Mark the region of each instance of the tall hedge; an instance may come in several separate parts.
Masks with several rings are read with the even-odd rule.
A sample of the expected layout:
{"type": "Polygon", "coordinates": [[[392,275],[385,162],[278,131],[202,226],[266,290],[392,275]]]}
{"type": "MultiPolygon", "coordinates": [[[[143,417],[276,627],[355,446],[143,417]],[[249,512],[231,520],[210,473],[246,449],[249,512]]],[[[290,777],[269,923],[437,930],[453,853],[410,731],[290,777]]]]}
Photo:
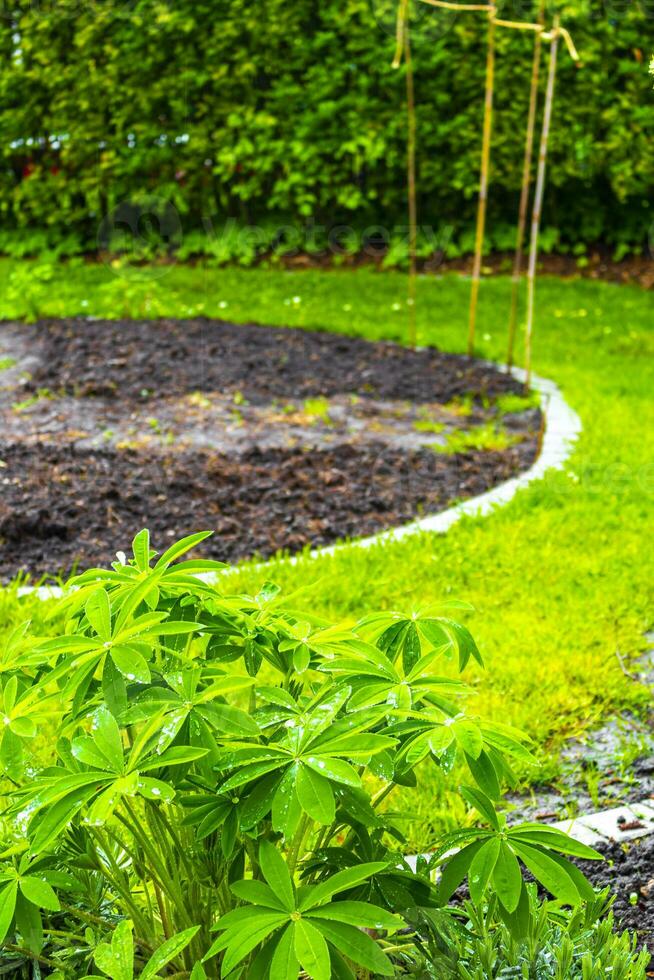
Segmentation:
{"type": "MultiPolygon", "coordinates": [[[[276,221],[391,225],[405,221],[405,131],[403,73],[391,70],[393,0],[3,0],[0,43],[0,203],[3,230],[49,228],[52,240],[68,237],[92,246],[101,234],[103,217],[125,202],[171,201],[185,232],[231,216],[247,224],[276,221]]],[[[654,185],[654,98],[646,67],[654,45],[654,9],[624,0],[573,0],[559,8],[582,56],[582,70],[561,57],[552,136],[545,225],[557,229],[565,243],[602,240],[615,246],[647,242],[654,185]]],[[[441,13],[414,0],[413,42],[418,102],[418,162],[421,222],[463,234],[474,212],[483,91],[483,18],[441,13]]],[[[531,51],[530,36],[500,31],[490,213],[496,229],[513,223],[517,206],[531,51]]],[[[515,0],[501,9],[504,16],[532,19],[532,5],[515,0]]]]}

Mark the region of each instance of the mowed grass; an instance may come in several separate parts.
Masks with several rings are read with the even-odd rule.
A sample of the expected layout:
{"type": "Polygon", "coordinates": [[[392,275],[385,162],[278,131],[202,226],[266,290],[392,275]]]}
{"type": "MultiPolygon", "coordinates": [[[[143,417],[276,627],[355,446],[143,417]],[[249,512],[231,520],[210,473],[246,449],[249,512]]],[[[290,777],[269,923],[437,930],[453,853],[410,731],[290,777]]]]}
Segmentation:
{"type": "MultiPolygon", "coordinates": [[[[270,577],[288,590],[302,589],[295,603],[331,618],[349,620],[378,607],[406,609],[449,598],[468,600],[476,609],[466,619],[484,653],[486,672],[472,672],[476,712],[524,728],[535,741],[543,767],[521,775],[531,783],[554,776],[561,742],[594,726],[613,712],[645,709],[652,695],[623,671],[617,651],[627,665],[645,646],[643,635],[654,619],[654,298],[641,289],[580,280],[562,281],[549,278],[539,282],[533,369],[557,382],[582,419],[584,430],[566,471],[551,474],[487,518],[465,520],[445,535],[426,535],[368,550],[347,547],[328,558],[240,566],[231,583],[236,591],[252,591],[270,577]]],[[[32,282],[27,264],[5,262],[0,289],[0,315],[204,316],[334,331],[403,342],[406,336],[406,281],[402,275],[369,270],[328,272],[167,267],[135,281],[106,266],[40,267],[32,282]]],[[[465,344],[469,283],[460,277],[421,277],[418,286],[418,342],[460,352],[465,344]]],[[[403,792],[403,803],[411,814],[410,841],[426,849],[439,831],[458,816],[459,802],[444,790],[435,771],[428,769],[420,792],[403,792]]],[[[510,284],[505,278],[484,281],[479,315],[478,354],[503,359],[510,284]]],[[[0,603],[5,625],[22,615],[15,600],[0,603]]]]}

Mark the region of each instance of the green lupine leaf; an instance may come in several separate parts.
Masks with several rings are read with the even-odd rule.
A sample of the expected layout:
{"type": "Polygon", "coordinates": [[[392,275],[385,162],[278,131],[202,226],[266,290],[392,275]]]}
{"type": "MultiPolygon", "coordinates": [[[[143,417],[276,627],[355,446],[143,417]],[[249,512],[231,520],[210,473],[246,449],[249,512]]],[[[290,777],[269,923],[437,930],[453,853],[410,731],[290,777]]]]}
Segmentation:
{"type": "Polygon", "coordinates": [[[196,711],[214,728],[227,734],[239,737],[249,737],[259,735],[261,731],[254,718],[246,712],[230,705],[222,704],[202,704],[196,706],[196,711]]]}
{"type": "Polygon", "coordinates": [[[18,717],[11,720],[9,726],[12,732],[17,736],[23,738],[33,738],[37,733],[37,728],[33,719],[28,717],[18,717]]]}
{"type": "Polygon", "coordinates": [[[317,744],[312,744],[312,750],[321,756],[344,756],[356,760],[365,759],[379,752],[395,748],[395,740],[384,736],[372,734],[351,734],[336,737],[317,744]]]}
{"type": "Polygon", "coordinates": [[[460,786],[460,792],[464,799],[476,809],[480,814],[496,831],[500,831],[500,825],[498,817],[494,807],[490,799],[481,791],[473,787],[465,786],[460,786]]]}
{"type": "Polygon", "coordinates": [[[293,655],[293,668],[299,675],[305,672],[309,666],[310,662],[310,653],[309,649],[305,643],[300,643],[295,649],[293,655]]]}
{"type": "Polygon", "coordinates": [[[317,756],[303,757],[303,762],[309,767],[321,776],[329,780],[343,784],[357,789],[361,788],[361,780],[356,770],[348,763],[341,759],[317,756]]]}
{"type": "Polygon", "coordinates": [[[128,680],[143,684],[149,683],[151,678],[150,669],[144,657],[133,645],[119,644],[111,648],[110,655],[114,665],[121,674],[128,680]]]}
{"type": "Polygon", "coordinates": [[[259,861],[262,873],[266,881],[286,909],[290,911],[295,910],[295,896],[293,884],[285,861],[278,849],[268,842],[263,840],[259,848],[259,861]]]}
{"type": "Polygon", "coordinates": [[[594,849],[571,837],[563,831],[556,827],[532,823],[525,823],[509,829],[509,838],[528,843],[534,844],[566,854],[587,860],[601,860],[602,856],[594,849]]]}
{"type": "Polygon", "coordinates": [[[91,735],[96,746],[106,759],[108,764],[114,772],[122,771],[124,761],[122,737],[116,720],[106,707],[101,706],[92,714],[91,735]]]}
{"type": "Polygon", "coordinates": [[[148,570],[150,562],[150,534],[148,529],[143,529],[137,533],[132,542],[132,549],[136,565],[141,572],[148,570]]]}
{"type": "Polygon", "coordinates": [[[554,896],[564,902],[574,906],[580,901],[579,891],[568,870],[564,868],[550,855],[535,846],[512,840],[511,845],[516,853],[538,881],[554,896]]]}
{"type": "Polygon", "coordinates": [[[296,787],[298,799],[302,808],[311,818],[324,825],[328,825],[333,822],[335,815],[335,803],[333,791],[329,781],[307,766],[301,765],[298,772],[296,787]]]}
{"type": "Polygon", "coordinates": [[[84,608],[86,616],[93,629],[102,641],[109,641],[112,635],[111,626],[111,612],[110,601],[106,591],[102,588],[98,588],[87,600],[84,608]]]}
{"type": "Polygon", "coordinates": [[[299,964],[295,953],[294,942],[294,929],[290,925],[282,934],[280,939],[277,945],[271,962],[270,969],[269,980],[296,980],[299,972],[299,964]]]}
{"type": "Polygon", "coordinates": [[[163,781],[139,775],[138,784],[138,794],[149,800],[156,802],[170,802],[174,799],[176,794],[174,788],[163,781]]]}
{"type": "Polygon", "coordinates": [[[1,887],[0,894],[0,943],[4,942],[10,928],[14,915],[18,890],[18,885],[17,881],[13,881],[1,887]]]}
{"type": "MultiPolygon", "coordinates": [[[[212,536],[213,531],[202,531],[186,536],[180,539],[167,549],[156,562],[154,568],[158,570],[166,568],[177,559],[203,541],[212,536]]],[[[222,563],[216,562],[215,567],[224,567],[222,563]]],[[[180,567],[184,570],[184,564],[180,567]]]]}
{"type": "Polygon", "coordinates": [[[259,880],[250,879],[233,882],[230,886],[231,891],[239,898],[247,902],[257,905],[264,906],[279,911],[285,911],[285,907],[280,899],[278,899],[270,886],[259,880]]]}
{"type": "Polygon", "coordinates": [[[522,877],[517,859],[509,846],[502,840],[493,871],[492,877],[494,886],[500,900],[510,914],[517,909],[522,887],[522,877]]]}
{"type": "Polygon", "coordinates": [[[71,750],[73,757],[84,764],[97,769],[108,769],[110,764],[106,757],[100,750],[91,736],[85,735],[73,739],[71,746],[71,750]]]}
{"type": "Polygon", "coordinates": [[[227,779],[219,788],[219,792],[226,793],[248,783],[261,776],[273,771],[278,771],[283,764],[284,760],[288,760],[288,756],[276,756],[272,760],[260,762],[245,766],[227,779]]]}
{"type": "Polygon", "coordinates": [[[151,980],[190,943],[199,930],[199,925],[183,931],[163,942],[153,954],[140,975],[140,980],[151,980]]]}
{"type": "Polygon", "coordinates": [[[51,844],[72,821],[81,808],[112,778],[105,773],[96,774],[92,785],[79,788],[56,802],[38,823],[31,845],[31,853],[37,855],[47,849],[51,844]]]}
{"type": "Polygon", "coordinates": [[[477,760],[466,753],[466,760],[471,773],[478,785],[485,794],[492,799],[498,800],[501,795],[501,791],[499,779],[491,758],[486,752],[482,750],[477,760]]]}
{"type": "Polygon", "coordinates": [[[329,951],[324,937],[320,931],[306,919],[301,919],[294,923],[294,947],[295,955],[303,970],[314,980],[330,980],[331,974],[329,951]]]}
{"type": "Polygon", "coordinates": [[[282,778],[275,771],[262,778],[255,786],[243,804],[240,815],[242,829],[247,830],[251,829],[270,812],[275,793],[282,778]]]}
{"type": "Polygon", "coordinates": [[[121,921],[116,927],[111,939],[111,943],[102,943],[97,946],[94,955],[95,964],[113,980],[132,980],[133,974],[133,961],[134,951],[132,933],[132,923],[128,921],[121,921]]]}
{"type": "MultiPolygon", "coordinates": [[[[296,783],[299,764],[292,764],[285,772],[274,795],[272,806],[272,824],[275,831],[284,835],[287,840],[293,836],[297,828],[302,812],[296,790],[296,783]]],[[[275,769],[279,769],[279,764],[275,764],[275,769]]]]}
{"type": "Polygon", "coordinates": [[[394,967],[378,945],[370,936],[353,926],[338,922],[320,920],[320,928],[321,934],[349,959],[376,975],[387,976],[391,977],[395,975],[394,967]]]}
{"type": "Polygon", "coordinates": [[[483,748],[483,740],[481,732],[478,726],[470,720],[464,718],[455,720],[452,726],[453,731],[456,741],[465,752],[474,759],[478,759],[483,748]]]}
{"type": "Polygon", "coordinates": [[[21,934],[23,945],[34,953],[39,953],[43,946],[43,928],[41,914],[38,908],[30,902],[19,892],[16,901],[15,914],[16,930],[21,934]]]}
{"type": "Polygon", "coordinates": [[[299,907],[301,911],[312,910],[330,900],[335,894],[352,889],[388,867],[388,862],[367,862],[339,871],[310,889],[303,897],[299,907]]]}
{"type": "Polygon", "coordinates": [[[415,623],[411,622],[407,627],[404,635],[402,649],[402,664],[405,675],[409,675],[420,659],[421,655],[421,646],[419,634],[417,629],[415,623]]]}
{"type": "Polygon", "coordinates": [[[20,890],[24,897],[30,902],[40,908],[57,912],[60,908],[60,903],[55,893],[50,884],[40,878],[33,876],[22,876],[19,883],[20,890]]]}
{"type": "Polygon", "coordinates": [[[346,923],[361,928],[384,930],[392,932],[403,926],[403,921],[400,917],[369,903],[357,901],[344,900],[327,904],[308,911],[304,914],[309,918],[326,919],[346,923]]]}
{"type": "Polygon", "coordinates": [[[500,853],[500,838],[491,838],[478,851],[471,862],[468,873],[468,882],[471,898],[476,904],[480,904],[500,853]]]}
{"type": "Polygon", "coordinates": [[[288,916],[276,913],[266,913],[254,916],[248,929],[243,929],[232,935],[226,933],[221,940],[217,940],[203,959],[203,963],[222,948],[227,948],[222,964],[221,972],[225,977],[258,945],[277,929],[288,922],[288,916]],[[228,938],[227,946],[223,945],[228,938]]]}
{"type": "Polygon", "coordinates": [[[482,838],[469,844],[457,853],[447,859],[437,889],[440,903],[445,904],[469,872],[470,867],[474,858],[490,835],[485,834],[482,838]]]}

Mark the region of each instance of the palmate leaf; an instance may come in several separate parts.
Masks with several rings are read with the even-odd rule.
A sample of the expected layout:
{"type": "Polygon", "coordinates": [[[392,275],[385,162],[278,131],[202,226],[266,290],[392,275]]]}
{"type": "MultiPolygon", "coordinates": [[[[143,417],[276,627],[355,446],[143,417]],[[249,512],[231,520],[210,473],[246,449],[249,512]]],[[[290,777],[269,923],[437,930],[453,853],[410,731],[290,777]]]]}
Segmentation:
{"type": "Polygon", "coordinates": [[[345,923],[361,928],[384,930],[392,932],[403,926],[403,921],[399,916],[389,913],[385,910],[366,902],[345,900],[329,903],[309,910],[304,913],[308,918],[325,919],[345,923]]]}
{"type": "Polygon", "coordinates": [[[362,863],[338,872],[306,891],[298,905],[301,912],[312,910],[330,901],[333,896],[345,891],[349,891],[366,881],[372,876],[385,870],[388,865],[387,861],[362,863]]]}
{"type": "Polygon", "coordinates": [[[329,951],[323,933],[323,926],[321,922],[319,928],[305,919],[299,919],[293,926],[295,955],[304,971],[314,980],[330,980],[331,974],[329,951]]]}
{"type": "Polygon", "coordinates": [[[128,921],[121,921],[116,927],[109,943],[101,943],[95,948],[94,957],[96,965],[113,980],[132,980],[133,972],[134,947],[132,933],[132,923],[128,921]]]}
{"type": "Polygon", "coordinates": [[[181,932],[165,941],[161,945],[152,955],[140,975],[140,980],[151,980],[158,975],[164,967],[188,946],[199,930],[200,926],[195,926],[181,932]]]}
{"type": "Polygon", "coordinates": [[[0,943],[4,942],[13,921],[18,891],[18,882],[15,880],[3,885],[0,889],[0,943]]]}
{"type": "Polygon", "coordinates": [[[287,910],[291,911],[295,909],[295,890],[285,861],[278,849],[268,842],[263,840],[259,848],[259,862],[263,876],[275,895],[287,910]]]}
{"type": "Polygon", "coordinates": [[[395,968],[376,942],[365,933],[353,926],[339,922],[313,919],[313,922],[325,938],[349,959],[376,975],[387,976],[395,976],[395,968]]]}
{"type": "Polygon", "coordinates": [[[286,839],[290,839],[294,834],[298,826],[302,811],[296,789],[297,775],[299,764],[293,763],[285,772],[279,784],[272,801],[272,824],[275,831],[282,834],[286,839]]]}
{"type": "Polygon", "coordinates": [[[296,790],[299,802],[303,810],[313,819],[324,826],[332,823],[335,817],[335,804],[334,795],[329,781],[308,766],[300,765],[298,771],[296,790]]]}
{"type": "Polygon", "coordinates": [[[60,904],[54,891],[50,884],[43,880],[35,876],[21,876],[19,883],[20,890],[25,899],[37,907],[57,912],[60,908],[60,904]]]}
{"type": "Polygon", "coordinates": [[[522,876],[518,862],[513,851],[504,841],[500,841],[500,847],[492,874],[492,881],[499,898],[508,912],[513,913],[517,907],[522,887],[522,876]]]}
{"type": "Polygon", "coordinates": [[[372,862],[345,869],[316,886],[303,886],[297,896],[285,861],[276,846],[264,841],[259,848],[259,863],[266,882],[246,880],[233,883],[230,888],[238,898],[253,904],[235,909],[222,916],[215,928],[223,933],[212,945],[204,960],[225,951],[220,974],[226,976],[239,965],[250,952],[263,943],[252,967],[254,977],[264,976],[269,969],[269,976],[292,980],[301,967],[312,980],[329,980],[335,958],[339,964],[340,975],[347,976],[347,968],[339,961],[339,952],[377,975],[392,976],[392,966],[375,941],[362,932],[362,928],[382,929],[393,932],[403,925],[402,919],[368,903],[356,901],[330,902],[334,894],[354,888],[388,866],[383,862],[372,862]]]}
{"type": "Polygon", "coordinates": [[[284,931],[275,948],[270,965],[269,980],[289,980],[289,978],[297,978],[299,971],[299,963],[295,952],[294,931],[289,925],[284,931]]]}
{"type": "Polygon", "coordinates": [[[468,881],[471,898],[477,904],[481,904],[482,899],[492,875],[500,852],[501,842],[498,838],[491,838],[482,845],[472,859],[469,866],[468,875],[468,881]]]}

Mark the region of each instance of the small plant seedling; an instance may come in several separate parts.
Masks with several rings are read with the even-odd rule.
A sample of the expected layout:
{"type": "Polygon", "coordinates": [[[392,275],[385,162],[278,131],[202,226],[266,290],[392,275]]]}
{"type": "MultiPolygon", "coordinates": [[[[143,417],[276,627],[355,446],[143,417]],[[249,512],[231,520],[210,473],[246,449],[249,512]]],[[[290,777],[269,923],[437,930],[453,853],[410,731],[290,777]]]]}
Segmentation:
{"type": "Polygon", "coordinates": [[[331,420],[329,412],[330,405],[328,399],[321,397],[313,397],[305,400],[303,404],[303,413],[311,421],[320,421],[327,425],[331,424],[331,420]]]}
{"type": "Polygon", "coordinates": [[[448,454],[463,453],[473,451],[501,451],[506,449],[520,441],[520,436],[511,435],[491,421],[467,430],[455,430],[447,434],[445,445],[434,443],[431,447],[434,451],[448,454]]]}

